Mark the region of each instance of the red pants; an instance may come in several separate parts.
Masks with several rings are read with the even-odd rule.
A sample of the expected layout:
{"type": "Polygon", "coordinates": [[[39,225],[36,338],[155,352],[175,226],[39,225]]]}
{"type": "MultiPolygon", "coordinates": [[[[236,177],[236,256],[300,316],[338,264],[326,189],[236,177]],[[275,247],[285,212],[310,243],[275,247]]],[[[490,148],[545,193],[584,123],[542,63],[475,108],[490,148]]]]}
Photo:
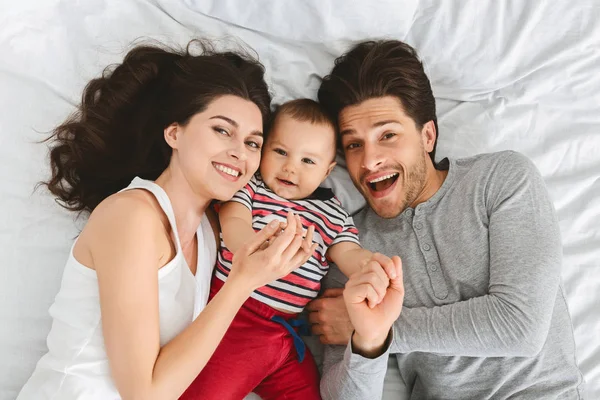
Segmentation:
{"type": "MultiPolygon", "coordinates": [[[[290,320],[294,315],[280,312],[250,297],[237,314],[228,330],[207,365],[180,398],[182,400],[210,399],[221,400],[233,400],[242,399],[251,392],[257,393],[263,400],[278,399],[300,399],[304,400],[321,399],[319,391],[319,374],[313,357],[307,347],[304,360],[300,363],[290,334],[281,324],[271,321],[272,317],[278,315],[290,320]]],[[[211,300],[224,283],[218,278],[213,278],[210,296],[211,300]]]]}

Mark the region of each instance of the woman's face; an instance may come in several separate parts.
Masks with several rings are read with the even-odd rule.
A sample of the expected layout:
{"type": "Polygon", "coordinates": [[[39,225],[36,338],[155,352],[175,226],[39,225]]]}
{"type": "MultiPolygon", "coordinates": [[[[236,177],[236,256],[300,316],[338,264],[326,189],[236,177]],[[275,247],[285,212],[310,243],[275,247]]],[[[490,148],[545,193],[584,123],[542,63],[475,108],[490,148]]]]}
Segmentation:
{"type": "Polygon", "coordinates": [[[207,199],[228,200],[248,182],[259,166],[263,141],[262,116],[258,107],[252,102],[233,95],[224,95],[212,101],[204,111],[194,115],[185,126],[174,124],[164,132],[168,142],[174,150],[171,165],[177,166],[193,191],[199,196],[207,199]]]}

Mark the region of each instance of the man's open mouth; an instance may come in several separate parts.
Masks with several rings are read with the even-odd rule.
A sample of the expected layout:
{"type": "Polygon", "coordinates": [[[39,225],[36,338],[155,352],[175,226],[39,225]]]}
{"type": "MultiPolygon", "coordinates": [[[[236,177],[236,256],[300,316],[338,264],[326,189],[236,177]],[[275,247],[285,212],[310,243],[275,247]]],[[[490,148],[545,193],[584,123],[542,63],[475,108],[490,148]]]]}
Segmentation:
{"type": "Polygon", "coordinates": [[[399,173],[391,173],[372,180],[368,181],[369,186],[372,191],[377,192],[383,191],[387,189],[395,183],[399,176],[399,173]]]}

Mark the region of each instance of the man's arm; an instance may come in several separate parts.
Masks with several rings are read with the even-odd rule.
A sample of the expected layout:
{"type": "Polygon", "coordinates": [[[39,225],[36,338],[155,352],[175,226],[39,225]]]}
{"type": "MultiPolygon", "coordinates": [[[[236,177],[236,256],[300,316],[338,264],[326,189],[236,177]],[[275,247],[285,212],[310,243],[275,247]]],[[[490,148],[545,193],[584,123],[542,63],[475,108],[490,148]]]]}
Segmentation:
{"type": "MultiPolygon", "coordinates": [[[[390,286],[383,302],[372,309],[367,306],[366,291],[375,289],[381,282],[368,272],[357,273],[345,284],[344,301],[356,328],[347,346],[329,345],[325,347],[323,374],[321,381],[321,394],[324,399],[381,399],[391,339],[391,326],[401,309],[404,292],[402,284],[401,262],[396,257],[394,274],[398,277],[390,282],[390,286]]],[[[327,287],[342,286],[346,279],[338,269],[332,266],[328,276],[327,287]]],[[[312,312],[312,320],[318,317],[319,311],[312,312]]]]}
{"type": "Polygon", "coordinates": [[[541,176],[531,161],[517,153],[509,153],[490,183],[486,201],[489,215],[490,271],[489,291],[487,295],[443,306],[431,308],[404,308],[400,317],[394,325],[394,337],[391,353],[403,353],[417,351],[453,356],[496,357],[530,357],[536,355],[544,345],[551,321],[553,309],[559,286],[562,250],[558,222],[550,199],[541,176]]]}
{"type": "Polygon", "coordinates": [[[323,372],[320,385],[321,395],[324,400],[350,399],[348,400],[376,399],[381,398],[386,373],[389,354],[389,344],[381,355],[372,359],[364,357],[353,352],[352,344],[350,342],[347,346],[333,345],[326,345],[324,352],[323,372]]]}

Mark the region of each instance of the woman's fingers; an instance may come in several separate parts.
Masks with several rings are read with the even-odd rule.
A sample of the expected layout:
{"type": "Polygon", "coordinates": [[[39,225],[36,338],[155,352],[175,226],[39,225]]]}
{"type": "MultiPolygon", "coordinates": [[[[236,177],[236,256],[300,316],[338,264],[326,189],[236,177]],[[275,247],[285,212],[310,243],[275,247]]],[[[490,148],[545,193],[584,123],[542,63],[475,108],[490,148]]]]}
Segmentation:
{"type": "Polygon", "coordinates": [[[275,256],[282,253],[290,244],[294,239],[296,235],[296,231],[297,221],[293,213],[289,211],[286,220],[286,226],[280,234],[272,240],[271,240],[269,249],[266,251],[270,252],[270,256],[275,256]]]}
{"type": "Polygon", "coordinates": [[[269,240],[273,239],[279,228],[279,221],[272,221],[256,234],[245,246],[245,253],[248,255],[252,254],[264,246],[265,242],[269,240]]]}
{"type": "Polygon", "coordinates": [[[314,253],[318,245],[319,244],[315,243],[306,251],[301,248],[296,253],[288,263],[289,267],[289,273],[302,265],[308,261],[308,260],[314,253]]]}
{"type": "Polygon", "coordinates": [[[303,244],[303,249],[311,254],[315,251],[314,250],[312,251],[310,250],[313,244],[313,238],[315,229],[314,225],[310,225],[306,232],[305,239],[304,237],[303,244]]]}

